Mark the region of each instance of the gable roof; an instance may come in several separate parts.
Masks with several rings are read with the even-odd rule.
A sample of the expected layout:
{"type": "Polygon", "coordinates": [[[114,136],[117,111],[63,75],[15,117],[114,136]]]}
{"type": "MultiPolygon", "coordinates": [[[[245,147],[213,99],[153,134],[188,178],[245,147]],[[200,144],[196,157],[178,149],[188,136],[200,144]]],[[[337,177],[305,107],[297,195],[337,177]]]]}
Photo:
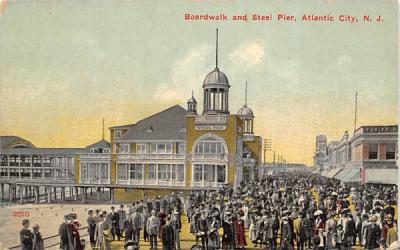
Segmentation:
{"type": "Polygon", "coordinates": [[[90,149],[91,148],[109,148],[111,147],[109,142],[107,142],[107,141],[103,139],[97,142],[87,146],[86,148],[90,149]]]}
{"type": "Polygon", "coordinates": [[[185,135],[184,128],[186,128],[186,115],[187,113],[185,109],[178,105],[176,105],[157,113],[139,121],[135,124],[130,126],[127,132],[122,135],[121,140],[185,140],[185,135]]]}
{"type": "Polygon", "coordinates": [[[17,136],[0,136],[0,148],[3,149],[10,148],[14,148],[14,147],[22,144],[22,145],[33,148],[35,146],[30,142],[29,141],[24,139],[17,136]]]}

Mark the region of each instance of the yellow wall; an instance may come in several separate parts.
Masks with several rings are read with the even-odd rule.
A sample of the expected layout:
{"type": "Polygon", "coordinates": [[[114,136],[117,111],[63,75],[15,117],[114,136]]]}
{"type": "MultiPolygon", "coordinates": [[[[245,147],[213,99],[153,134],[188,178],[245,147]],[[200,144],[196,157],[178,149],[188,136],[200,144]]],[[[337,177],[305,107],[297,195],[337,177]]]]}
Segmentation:
{"type": "MultiPolygon", "coordinates": [[[[243,123],[241,119],[235,115],[229,115],[228,123],[225,130],[212,130],[214,131],[206,130],[195,130],[195,116],[187,116],[186,121],[186,152],[191,153],[193,145],[197,139],[204,135],[208,133],[212,133],[223,138],[227,144],[229,154],[228,177],[228,183],[233,184],[235,179],[235,173],[236,159],[237,149],[236,151],[238,136],[243,135],[239,130],[238,132],[238,127],[243,127],[243,123]]],[[[192,172],[191,171],[191,165],[187,163],[187,186],[191,185],[192,172]]]]}
{"type": "MultiPolygon", "coordinates": [[[[244,146],[245,144],[251,151],[253,156],[251,157],[254,158],[256,161],[256,166],[259,166],[259,164],[262,164],[262,140],[260,136],[254,136],[254,141],[248,141],[244,142],[244,146]]],[[[254,178],[258,178],[257,176],[257,172],[255,172],[256,177],[254,178]]]]}
{"type": "Polygon", "coordinates": [[[176,191],[168,189],[146,189],[128,188],[130,189],[124,188],[117,188],[116,187],[114,195],[115,193],[114,199],[116,203],[121,202],[131,202],[149,198],[156,198],[158,195],[162,197],[166,195],[170,195],[173,192],[177,193],[178,192],[182,192],[185,196],[189,194],[190,191],[186,190],[176,190],[176,191]]]}
{"type": "Polygon", "coordinates": [[[111,179],[110,177],[111,184],[116,184],[117,167],[116,164],[117,154],[112,154],[111,157],[111,179]]]}

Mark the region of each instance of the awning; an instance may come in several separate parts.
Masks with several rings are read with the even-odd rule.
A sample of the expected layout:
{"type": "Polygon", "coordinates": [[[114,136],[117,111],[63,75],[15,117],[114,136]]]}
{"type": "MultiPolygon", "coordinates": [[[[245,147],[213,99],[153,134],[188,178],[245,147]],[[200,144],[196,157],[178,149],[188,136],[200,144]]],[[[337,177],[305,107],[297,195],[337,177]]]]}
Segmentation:
{"type": "Polygon", "coordinates": [[[344,169],[342,168],[335,168],[331,170],[325,175],[325,176],[329,178],[332,178],[336,175],[341,171],[344,169]]]}
{"type": "Polygon", "coordinates": [[[387,184],[397,184],[398,180],[398,169],[386,168],[367,168],[366,170],[365,177],[365,181],[366,183],[387,184]]]}
{"type": "Polygon", "coordinates": [[[341,182],[348,183],[359,183],[361,180],[360,172],[360,168],[344,168],[343,170],[336,174],[333,178],[340,180],[341,182]]]}

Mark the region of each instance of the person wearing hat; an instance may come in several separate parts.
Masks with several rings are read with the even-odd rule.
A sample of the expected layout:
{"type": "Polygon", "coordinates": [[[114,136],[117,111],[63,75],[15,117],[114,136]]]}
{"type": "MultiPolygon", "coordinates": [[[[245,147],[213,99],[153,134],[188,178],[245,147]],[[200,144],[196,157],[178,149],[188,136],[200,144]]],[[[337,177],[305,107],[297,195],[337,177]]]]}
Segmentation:
{"type": "Polygon", "coordinates": [[[65,215],[64,217],[64,221],[59,227],[60,245],[60,249],[67,250],[72,250],[74,249],[73,240],[72,227],[71,223],[71,219],[69,215],[65,215]]]}
{"type": "Polygon", "coordinates": [[[385,249],[389,247],[392,243],[398,240],[397,232],[397,228],[396,226],[393,222],[393,218],[392,214],[387,214],[386,216],[385,223],[382,229],[381,244],[385,249]]]}
{"type": "Polygon", "coordinates": [[[44,248],[44,244],[42,236],[39,230],[40,228],[38,224],[36,224],[32,227],[33,231],[33,236],[34,234],[33,243],[33,250],[43,250],[44,248]]]}
{"type": "Polygon", "coordinates": [[[173,229],[171,223],[171,219],[168,215],[165,220],[165,223],[162,228],[162,234],[161,238],[163,247],[163,250],[174,250],[174,248],[175,242],[173,229]]]}
{"type": "Polygon", "coordinates": [[[282,250],[293,249],[291,242],[292,242],[292,232],[289,221],[288,220],[288,216],[286,215],[282,217],[281,230],[281,239],[280,246],[282,250]]]}
{"type": "Polygon", "coordinates": [[[237,248],[243,248],[247,245],[245,233],[245,225],[244,214],[243,210],[240,209],[238,213],[237,219],[236,219],[234,224],[236,233],[236,236],[237,248]]]}
{"type": "Polygon", "coordinates": [[[21,250],[31,250],[33,247],[33,241],[34,237],[33,233],[29,230],[29,221],[28,219],[24,219],[22,222],[22,224],[23,228],[20,230],[19,234],[21,250]]]}
{"type": "Polygon", "coordinates": [[[95,245],[95,240],[94,235],[95,233],[96,223],[95,219],[93,215],[93,210],[89,210],[88,213],[87,224],[87,228],[89,236],[90,242],[92,249],[95,245]]]}
{"type": "Polygon", "coordinates": [[[120,236],[122,236],[124,231],[124,227],[123,226],[124,222],[126,219],[126,211],[124,209],[124,205],[122,204],[120,204],[119,210],[117,212],[119,219],[118,223],[119,225],[119,232],[120,236]]]}
{"type": "Polygon", "coordinates": [[[231,216],[231,212],[230,211],[226,211],[225,213],[224,220],[222,224],[223,229],[222,244],[222,249],[234,249],[235,247],[235,243],[234,236],[235,234],[234,227],[231,216]]]}
{"type": "Polygon", "coordinates": [[[204,248],[207,249],[208,245],[207,230],[208,232],[208,223],[206,213],[204,210],[201,213],[201,215],[196,222],[196,235],[201,239],[201,243],[204,248]]]}
{"type": "Polygon", "coordinates": [[[119,220],[119,215],[115,210],[114,206],[111,206],[111,211],[108,216],[109,219],[111,223],[111,228],[112,238],[113,242],[115,239],[115,237],[116,235],[119,242],[121,237],[120,231],[119,220]]]}
{"type": "Polygon", "coordinates": [[[376,249],[380,247],[379,242],[381,235],[381,231],[380,227],[376,223],[378,218],[376,217],[378,216],[374,215],[370,218],[370,223],[366,228],[366,238],[365,249],[372,250],[376,249]]]}
{"type": "Polygon", "coordinates": [[[151,211],[151,215],[147,220],[147,228],[150,240],[150,249],[156,249],[157,247],[157,236],[159,231],[160,223],[158,216],[156,216],[156,211],[154,210],[151,211]]]}
{"type": "Polygon", "coordinates": [[[215,212],[210,216],[212,217],[210,223],[209,222],[208,237],[208,245],[209,249],[214,250],[219,249],[220,245],[219,234],[218,230],[220,227],[219,214],[216,212],[215,212]]]}
{"type": "Polygon", "coordinates": [[[172,214],[171,220],[170,223],[173,229],[174,235],[174,244],[175,250],[180,250],[180,234],[182,226],[181,220],[180,219],[179,212],[175,210],[172,214]]]}

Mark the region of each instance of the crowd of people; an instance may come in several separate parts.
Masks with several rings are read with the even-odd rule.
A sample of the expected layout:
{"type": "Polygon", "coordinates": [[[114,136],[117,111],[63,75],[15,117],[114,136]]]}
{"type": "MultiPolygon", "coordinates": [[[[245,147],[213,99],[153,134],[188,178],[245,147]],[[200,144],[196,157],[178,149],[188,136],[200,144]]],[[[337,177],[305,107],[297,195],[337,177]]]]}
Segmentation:
{"type": "MultiPolygon", "coordinates": [[[[264,249],[315,249],[319,250],[342,249],[350,249],[354,246],[366,249],[386,249],[397,240],[397,214],[396,210],[397,186],[358,185],[348,186],[334,180],[315,175],[295,175],[286,173],[274,176],[269,176],[259,181],[249,181],[234,189],[228,185],[216,190],[193,190],[186,197],[181,193],[134,202],[125,207],[122,203],[119,208],[111,207],[110,211],[88,210],[87,224],[91,248],[110,249],[110,242],[114,240],[123,241],[126,249],[138,249],[140,240],[149,241],[151,249],[156,249],[160,240],[163,250],[181,250],[180,234],[182,227],[182,215],[186,215],[196,244],[192,249],[242,249],[249,247],[264,249]]],[[[83,249],[85,244],[79,239],[79,225],[74,214],[68,214],[59,229],[60,249],[83,249]]],[[[42,249],[43,245],[38,227],[31,237],[26,231],[29,226],[25,224],[21,234],[21,246],[26,244],[26,249],[42,249]]]]}

